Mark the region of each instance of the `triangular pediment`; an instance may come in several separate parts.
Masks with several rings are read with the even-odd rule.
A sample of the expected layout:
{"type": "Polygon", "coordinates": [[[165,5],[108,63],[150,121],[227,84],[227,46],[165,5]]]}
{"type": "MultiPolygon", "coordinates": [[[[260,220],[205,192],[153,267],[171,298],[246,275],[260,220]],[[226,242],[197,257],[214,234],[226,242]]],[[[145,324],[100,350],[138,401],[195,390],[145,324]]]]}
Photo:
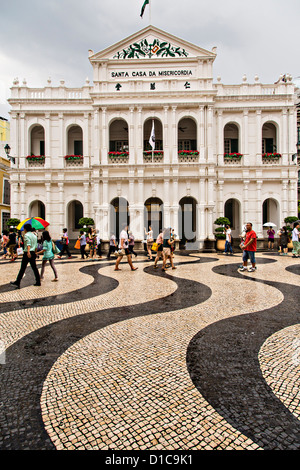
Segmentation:
{"type": "Polygon", "coordinates": [[[100,62],[106,60],[132,60],[136,59],[141,60],[158,59],[181,58],[210,58],[214,59],[216,55],[215,51],[208,51],[195,45],[170,34],[151,25],[149,25],[136,33],[95,54],[91,50],[89,58],[91,62],[100,62]]]}

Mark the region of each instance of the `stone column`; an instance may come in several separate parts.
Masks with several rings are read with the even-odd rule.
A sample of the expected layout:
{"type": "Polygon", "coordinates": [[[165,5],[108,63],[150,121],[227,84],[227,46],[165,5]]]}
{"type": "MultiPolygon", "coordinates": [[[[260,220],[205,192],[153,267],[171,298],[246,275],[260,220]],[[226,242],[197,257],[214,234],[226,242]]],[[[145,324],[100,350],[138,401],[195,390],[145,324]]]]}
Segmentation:
{"type": "Polygon", "coordinates": [[[250,165],[249,164],[249,135],[248,120],[249,122],[248,110],[244,110],[243,115],[243,144],[241,147],[241,152],[243,155],[242,159],[243,165],[244,166],[250,165]]]}
{"type": "Polygon", "coordinates": [[[59,198],[59,211],[58,213],[59,217],[59,221],[60,229],[66,226],[66,219],[64,209],[64,184],[63,182],[59,182],[58,184],[59,198]]]}
{"type": "Polygon", "coordinates": [[[90,214],[89,195],[89,191],[90,187],[89,182],[84,181],[86,182],[83,183],[84,195],[84,201],[83,205],[84,211],[84,217],[88,217],[92,216],[90,214]]]}
{"type": "Polygon", "coordinates": [[[134,129],[135,131],[134,120],[134,107],[130,107],[129,109],[130,113],[129,120],[128,132],[129,148],[128,147],[129,153],[129,164],[135,165],[135,134],[134,129]]]}
{"type": "Polygon", "coordinates": [[[177,133],[176,114],[177,106],[172,106],[172,134],[170,147],[172,150],[172,154],[171,159],[170,159],[173,164],[177,164],[178,162],[178,150],[177,133]]]}
{"type": "Polygon", "coordinates": [[[100,164],[100,153],[99,140],[100,136],[99,121],[99,110],[95,108],[94,112],[93,121],[93,130],[92,134],[93,140],[93,152],[92,150],[93,156],[93,162],[96,166],[100,164]]]}
{"type": "Polygon", "coordinates": [[[28,215],[27,216],[26,199],[26,186],[25,182],[21,182],[20,185],[20,217],[21,221],[25,219],[28,215]]]}
{"type": "Polygon", "coordinates": [[[288,212],[288,199],[287,194],[288,184],[288,180],[283,180],[282,183],[282,221],[279,222],[281,222],[289,215],[288,212]]]}
{"type": "Polygon", "coordinates": [[[243,224],[247,223],[249,215],[249,207],[248,194],[248,190],[250,181],[248,180],[244,180],[243,185],[243,193],[244,205],[242,213],[243,219],[242,224],[243,224]]]}
{"type": "Polygon", "coordinates": [[[255,230],[257,235],[257,238],[263,238],[262,218],[262,203],[261,194],[262,184],[262,180],[257,180],[256,189],[257,210],[256,219],[257,229],[255,230]]]}
{"type": "Polygon", "coordinates": [[[261,158],[262,152],[262,121],[261,110],[257,110],[256,113],[256,134],[257,138],[256,147],[256,165],[262,165],[262,156],[261,158]]]}
{"type": "Polygon", "coordinates": [[[83,149],[84,163],[83,161],[84,168],[89,168],[90,164],[90,158],[89,139],[89,113],[84,113],[83,133],[83,149]]]}
{"type": "Polygon", "coordinates": [[[60,138],[59,145],[59,158],[60,156],[59,168],[63,168],[64,166],[64,158],[66,154],[65,149],[65,141],[64,122],[64,117],[63,113],[59,113],[58,117],[59,119],[59,134],[60,138]]]}
{"type": "Polygon", "coordinates": [[[20,154],[19,158],[20,162],[19,168],[25,168],[26,166],[26,157],[28,154],[26,150],[26,141],[27,143],[25,128],[26,122],[25,117],[25,113],[21,113],[19,117],[20,121],[20,154]]]}
{"type": "Polygon", "coordinates": [[[142,112],[142,107],[138,107],[137,124],[137,134],[136,138],[137,158],[137,164],[143,164],[143,131],[142,112]]]}
{"type": "Polygon", "coordinates": [[[45,116],[45,164],[44,168],[49,168],[52,166],[51,163],[51,157],[52,159],[51,152],[51,124],[50,115],[48,112],[45,116]]]}
{"type": "Polygon", "coordinates": [[[204,110],[204,106],[200,106],[199,109],[199,141],[198,145],[199,149],[199,161],[200,163],[204,163],[206,159],[205,150],[206,143],[205,140],[205,123],[204,110]]]}
{"type": "Polygon", "coordinates": [[[102,136],[101,155],[101,161],[102,165],[106,165],[108,162],[108,150],[107,145],[108,141],[107,128],[107,116],[106,114],[107,108],[105,107],[102,108],[102,136]]]}
{"type": "MultiPolygon", "coordinates": [[[[282,111],[282,117],[281,134],[281,138],[282,146],[281,150],[282,156],[282,164],[287,166],[288,162],[288,123],[287,110],[285,107],[282,111]]],[[[277,152],[279,152],[279,149],[277,148],[277,152]]],[[[278,147],[278,141],[277,143],[277,147],[278,147]]]]}
{"type": "Polygon", "coordinates": [[[207,111],[207,154],[208,162],[213,162],[214,158],[213,153],[213,106],[208,106],[207,111]]]}
{"type": "Polygon", "coordinates": [[[217,159],[218,165],[222,166],[224,163],[224,138],[223,119],[223,112],[222,110],[218,110],[218,136],[217,143],[218,141],[217,159]]]}
{"type": "Polygon", "coordinates": [[[169,164],[170,162],[169,142],[169,126],[168,121],[169,123],[168,114],[169,106],[164,106],[164,114],[163,133],[163,138],[164,162],[165,164],[169,164]]]}

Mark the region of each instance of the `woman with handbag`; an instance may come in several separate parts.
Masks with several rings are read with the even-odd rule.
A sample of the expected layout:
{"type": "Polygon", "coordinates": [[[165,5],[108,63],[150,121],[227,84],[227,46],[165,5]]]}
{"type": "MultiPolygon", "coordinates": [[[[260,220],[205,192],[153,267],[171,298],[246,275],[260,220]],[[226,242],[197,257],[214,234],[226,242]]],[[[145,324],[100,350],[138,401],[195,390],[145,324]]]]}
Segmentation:
{"type": "Polygon", "coordinates": [[[131,255],[129,249],[128,232],[127,234],[128,226],[123,224],[123,228],[120,234],[119,250],[118,255],[118,256],[115,267],[115,271],[119,271],[119,265],[124,255],[128,256],[127,257],[128,264],[130,265],[132,271],[134,271],[138,269],[137,267],[134,267],[132,262],[131,255]]]}
{"type": "Polygon", "coordinates": [[[151,250],[153,242],[153,231],[151,226],[149,226],[149,230],[147,233],[145,228],[145,231],[147,243],[148,259],[150,260],[154,259],[152,257],[152,252],[151,250]]]}
{"type": "Polygon", "coordinates": [[[157,250],[157,254],[154,263],[154,268],[157,268],[157,263],[161,256],[163,260],[164,259],[163,246],[163,238],[164,230],[166,229],[163,229],[161,233],[158,236],[156,242],[158,246],[157,250]]]}
{"type": "Polygon", "coordinates": [[[36,253],[39,254],[43,254],[42,263],[42,265],[40,279],[43,280],[44,276],[45,267],[47,263],[48,260],[53,271],[55,278],[51,281],[58,281],[58,276],[56,268],[54,264],[54,259],[53,244],[52,240],[48,231],[44,231],[42,235],[42,241],[43,243],[42,248],[44,248],[40,251],[36,253]]]}

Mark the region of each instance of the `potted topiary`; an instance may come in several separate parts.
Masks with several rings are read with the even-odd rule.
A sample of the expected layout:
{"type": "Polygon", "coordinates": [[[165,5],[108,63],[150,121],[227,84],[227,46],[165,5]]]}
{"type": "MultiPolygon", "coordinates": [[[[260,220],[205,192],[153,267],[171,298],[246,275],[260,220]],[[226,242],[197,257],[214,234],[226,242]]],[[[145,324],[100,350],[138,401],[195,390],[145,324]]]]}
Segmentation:
{"type": "Polygon", "coordinates": [[[224,229],[225,225],[230,225],[230,220],[226,217],[220,217],[215,220],[214,224],[218,226],[215,230],[216,245],[216,249],[219,251],[223,251],[225,250],[225,246],[226,236],[224,232],[224,229]]]}

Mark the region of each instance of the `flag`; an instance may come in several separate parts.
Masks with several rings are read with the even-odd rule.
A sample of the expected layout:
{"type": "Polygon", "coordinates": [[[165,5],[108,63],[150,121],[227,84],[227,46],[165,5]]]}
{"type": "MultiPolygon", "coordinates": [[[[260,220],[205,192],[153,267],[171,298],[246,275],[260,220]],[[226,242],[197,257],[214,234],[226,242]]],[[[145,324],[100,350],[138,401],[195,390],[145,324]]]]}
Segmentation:
{"type": "Polygon", "coordinates": [[[152,120],[152,127],[151,134],[149,139],[149,143],[154,151],[155,147],[155,133],[154,124],[154,120],[152,120]]]}
{"type": "Polygon", "coordinates": [[[144,11],[146,7],[147,3],[148,5],[150,0],[145,0],[141,10],[141,12],[140,16],[143,17],[144,11]]]}

